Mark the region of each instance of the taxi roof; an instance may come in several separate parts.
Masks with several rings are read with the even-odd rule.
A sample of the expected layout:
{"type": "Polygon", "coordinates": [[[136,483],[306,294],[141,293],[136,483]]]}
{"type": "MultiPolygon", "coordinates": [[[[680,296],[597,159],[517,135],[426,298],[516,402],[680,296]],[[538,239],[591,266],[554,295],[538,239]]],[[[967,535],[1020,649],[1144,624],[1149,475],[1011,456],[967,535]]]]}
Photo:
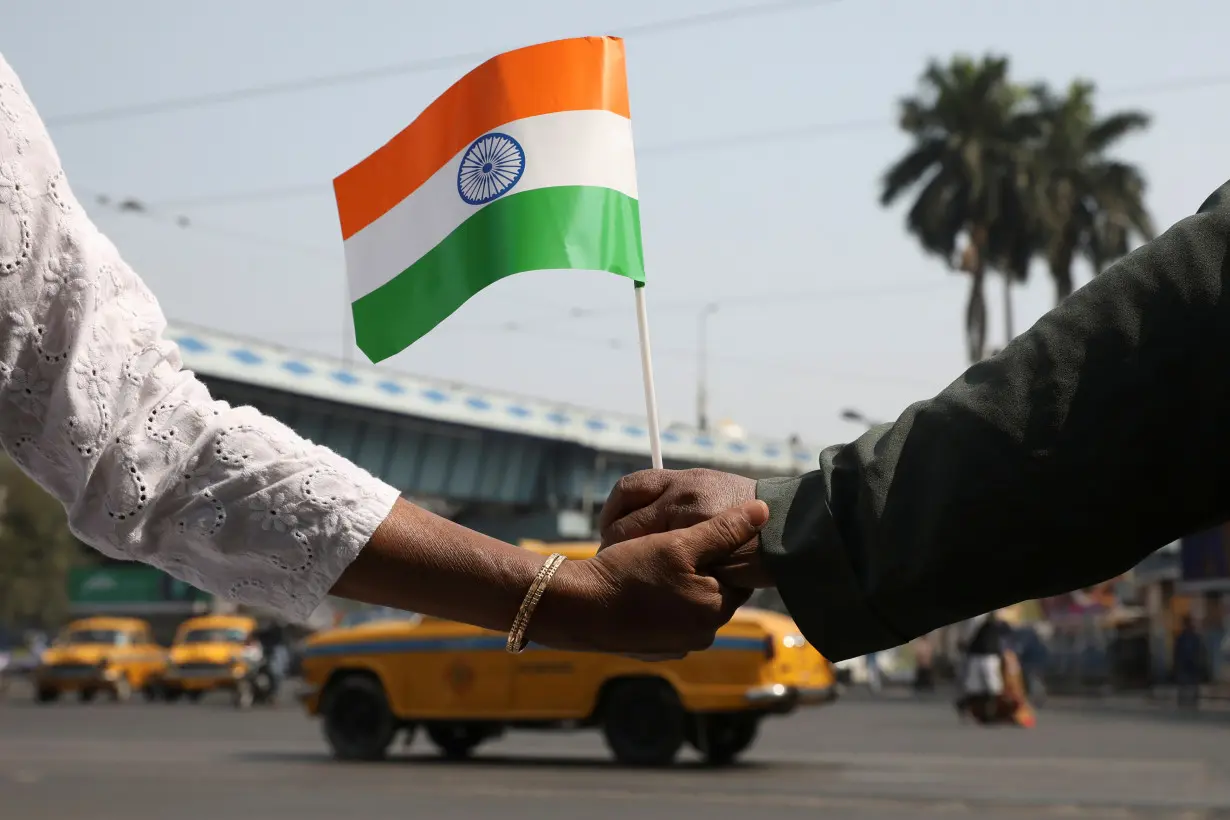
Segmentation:
{"type": "Polygon", "coordinates": [[[64,627],[65,631],[70,631],[88,629],[105,629],[123,631],[129,631],[145,629],[149,629],[149,623],[141,619],[129,617],[103,616],[93,616],[72,621],[64,627]]]}
{"type": "Polygon", "coordinates": [[[238,615],[207,615],[190,618],[181,623],[177,630],[181,632],[190,629],[226,628],[238,628],[252,630],[258,625],[253,617],[238,615]]]}
{"type": "Polygon", "coordinates": [[[600,546],[598,542],[547,542],[529,539],[524,539],[519,542],[522,548],[544,555],[548,555],[552,553],[560,553],[570,560],[580,560],[593,557],[600,546]]]}

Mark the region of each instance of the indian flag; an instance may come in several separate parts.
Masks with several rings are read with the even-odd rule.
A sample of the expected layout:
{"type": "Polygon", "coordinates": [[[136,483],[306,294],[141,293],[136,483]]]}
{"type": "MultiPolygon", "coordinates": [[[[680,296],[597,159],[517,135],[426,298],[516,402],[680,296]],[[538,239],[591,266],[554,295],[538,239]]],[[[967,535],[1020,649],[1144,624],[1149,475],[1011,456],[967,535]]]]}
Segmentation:
{"type": "Polygon", "coordinates": [[[558,41],[511,51],[489,60],[458,81],[392,140],[334,181],[342,232],[357,345],[374,363],[400,352],[440,323],[480,290],[514,273],[547,269],[605,270],[644,283],[638,200],[623,43],[619,38],[593,37],[558,41]]]}

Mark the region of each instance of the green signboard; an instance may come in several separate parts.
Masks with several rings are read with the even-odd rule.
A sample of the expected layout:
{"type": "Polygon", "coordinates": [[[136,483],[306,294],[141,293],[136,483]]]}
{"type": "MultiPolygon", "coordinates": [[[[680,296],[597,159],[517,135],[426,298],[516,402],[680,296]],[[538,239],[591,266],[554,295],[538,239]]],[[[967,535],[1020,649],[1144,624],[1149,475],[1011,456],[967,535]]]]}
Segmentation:
{"type": "Polygon", "coordinates": [[[208,596],[190,585],[172,578],[158,570],[143,566],[104,565],[71,569],[68,579],[68,593],[71,604],[135,604],[206,600],[208,596]]]}
{"type": "Polygon", "coordinates": [[[191,601],[208,600],[211,596],[183,581],[164,574],[163,578],[166,591],[166,599],[173,601],[191,601]]]}

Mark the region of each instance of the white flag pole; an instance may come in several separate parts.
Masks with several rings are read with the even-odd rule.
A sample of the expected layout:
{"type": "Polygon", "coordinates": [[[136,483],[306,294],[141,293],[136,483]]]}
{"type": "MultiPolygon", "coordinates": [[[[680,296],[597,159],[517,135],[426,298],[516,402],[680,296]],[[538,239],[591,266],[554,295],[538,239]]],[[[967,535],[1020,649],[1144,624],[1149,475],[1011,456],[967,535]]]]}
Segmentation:
{"type": "Polygon", "coordinates": [[[635,294],[641,360],[648,421],[648,434],[650,438],[651,461],[653,469],[663,469],[663,463],[658,408],[653,373],[645,291],[643,283],[636,283],[635,294]]]}

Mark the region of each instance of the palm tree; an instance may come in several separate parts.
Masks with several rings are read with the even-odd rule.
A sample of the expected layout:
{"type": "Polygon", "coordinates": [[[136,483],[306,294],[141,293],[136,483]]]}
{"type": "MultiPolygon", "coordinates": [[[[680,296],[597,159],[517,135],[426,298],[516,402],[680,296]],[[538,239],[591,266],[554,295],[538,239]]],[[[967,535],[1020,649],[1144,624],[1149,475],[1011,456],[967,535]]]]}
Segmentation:
{"type": "Polygon", "coordinates": [[[1071,84],[1065,95],[1056,95],[1043,85],[1031,90],[1043,128],[1033,157],[1035,200],[1032,206],[1046,233],[1041,247],[1055,283],[1057,303],[1070,294],[1074,288],[1073,266],[1076,259],[1083,256],[1098,274],[1111,262],[1127,253],[1136,235],[1146,241],[1154,237],[1154,226],[1144,203],[1145,179],[1137,167],[1107,156],[1107,152],[1120,140],[1149,126],[1149,116],[1139,111],[1120,111],[1100,119],[1094,115],[1094,84],[1078,81],[1071,84]]]}
{"type": "Polygon", "coordinates": [[[1027,207],[1033,192],[1032,177],[1025,167],[1019,171],[1015,190],[1016,194],[1008,203],[1011,207],[998,222],[990,238],[990,246],[987,253],[992,268],[999,272],[1003,281],[1003,305],[1005,345],[1015,339],[1015,332],[1012,288],[1027,281],[1033,260],[1039,251],[1041,238],[1040,228],[1034,212],[1027,207]]]}
{"type": "MultiPolygon", "coordinates": [[[[1039,134],[1040,123],[1029,103],[1029,91],[1008,81],[1008,59],[989,55],[977,61],[960,55],[945,65],[932,61],[921,77],[919,93],[900,102],[899,126],[911,136],[914,144],[883,176],[880,203],[889,206],[910,190],[919,189],[906,218],[907,228],[927,252],[940,256],[950,267],[970,275],[970,290],[966,312],[966,338],[971,363],[983,359],[986,346],[986,306],[984,286],[988,269],[1007,270],[1006,260],[1019,261],[1022,234],[1018,229],[1024,217],[1029,194],[1027,160],[1029,141],[1039,134]]],[[[1008,276],[1020,278],[1029,269],[1027,265],[1013,267],[1008,276]]]]}

